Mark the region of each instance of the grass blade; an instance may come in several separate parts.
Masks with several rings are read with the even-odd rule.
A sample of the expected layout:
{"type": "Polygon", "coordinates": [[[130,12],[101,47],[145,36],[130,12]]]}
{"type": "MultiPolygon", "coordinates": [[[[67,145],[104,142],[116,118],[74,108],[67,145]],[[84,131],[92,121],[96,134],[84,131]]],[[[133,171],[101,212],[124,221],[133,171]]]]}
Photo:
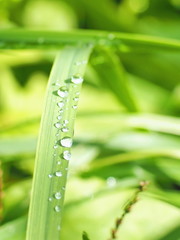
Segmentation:
{"type": "Polygon", "coordinates": [[[163,39],[165,38],[147,36],[135,34],[122,33],[116,32],[112,32],[89,30],[78,30],[69,32],[37,31],[26,30],[14,29],[8,30],[0,30],[0,49],[22,49],[31,48],[29,49],[35,48],[39,49],[46,48],[60,49],[58,48],[65,45],[75,45],[79,42],[86,43],[91,43],[99,45],[112,45],[121,46],[126,45],[130,47],[136,47],[154,49],[175,51],[180,50],[180,41],[172,39],[163,39]]]}
{"type": "Polygon", "coordinates": [[[54,240],[59,239],[60,233],[60,224],[62,216],[62,211],[68,164],[70,157],[70,150],[72,143],[74,121],[75,119],[77,104],[86,64],[92,48],[90,45],[82,45],[84,46],[70,47],[66,47],[56,59],[50,77],[47,91],[46,102],[44,113],[42,119],[39,140],[36,158],[35,173],[33,181],[32,197],[28,219],[27,240],[41,239],[48,240],[54,240]]]}

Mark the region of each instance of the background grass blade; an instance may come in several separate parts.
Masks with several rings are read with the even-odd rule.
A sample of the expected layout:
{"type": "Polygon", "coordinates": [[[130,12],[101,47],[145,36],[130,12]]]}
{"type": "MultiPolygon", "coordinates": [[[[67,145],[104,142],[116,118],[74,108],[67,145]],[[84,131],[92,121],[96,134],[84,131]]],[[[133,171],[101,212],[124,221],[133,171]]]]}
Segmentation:
{"type": "Polygon", "coordinates": [[[110,50],[106,48],[101,48],[98,52],[98,56],[101,56],[99,60],[98,61],[98,57],[94,60],[93,65],[95,69],[100,77],[101,81],[107,86],[107,88],[111,90],[118,100],[121,103],[131,112],[136,112],[137,110],[136,104],[131,93],[129,89],[128,81],[125,70],[124,70],[122,65],[120,61],[116,55],[110,50]]]}
{"type": "Polygon", "coordinates": [[[39,49],[43,48],[47,49],[48,48],[59,49],[60,46],[69,45],[75,45],[79,42],[86,43],[93,43],[99,45],[117,45],[115,46],[125,45],[133,47],[138,47],[145,48],[147,47],[151,49],[168,50],[180,50],[180,42],[177,40],[168,39],[164,39],[159,37],[154,37],[135,34],[122,33],[116,32],[112,32],[89,30],[78,30],[71,32],[36,31],[24,30],[13,30],[0,30],[0,49],[18,49],[35,48],[39,49]]]}
{"type": "Polygon", "coordinates": [[[39,140],[36,158],[36,162],[33,186],[32,193],[32,197],[29,214],[27,234],[27,240],[35,239],[54,240],[59,239],[60,231],[60,225],[62,214],[62,210],[64,195],[67,173],[68,164],[70,157],[70,150],[73,133],[73,128],[76,112],[77,104],[79,97],[81,85],[85,68],[92,46],[88,45],[83,46],[73,47],[66,47],[57,58],[54,64],[50,77],[47,91],[46,102],[44,113],[42,120],[39,140]]]}

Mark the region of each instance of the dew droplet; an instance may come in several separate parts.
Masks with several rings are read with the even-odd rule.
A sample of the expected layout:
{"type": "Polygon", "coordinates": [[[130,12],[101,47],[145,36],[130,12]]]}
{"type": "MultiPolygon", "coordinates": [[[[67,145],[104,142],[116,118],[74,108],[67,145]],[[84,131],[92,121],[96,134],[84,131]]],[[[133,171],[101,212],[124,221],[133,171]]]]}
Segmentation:
{"type": "Polygon", "coordinates": [[[72,139],[68,137],[66,137],[60,140],[60,142],[61,146],[69,148],[72,146],[72,139]]]}
{"type": "Polygon", "coordinates": [[[61,126],[62,125],[58,122],[53,125],[57,128],[60,128],[61,126]]]}
{"type": "Polygon", "coordinates": [[[77,109],[77,105],[73,105],[72,107],[73,109],[77,109]]]}
{"type": "Polygon", "coordinates": [[[55,198],[59,200],[59,198],[60,200],[62,196],[60,192],[56,192],[54,196],[55,196],[55,198]]]}
{"type": "Polygon", "coordinates": [[[79,84],[83,82],[83,78],[78,75],[75,75],[71,77],[71,82],[75,84],[79,84]]]}
{"type": "Polygon", "coordinates": [[[62,108],[64,106],[64,102],[60,101],[62,102],[59,102],[57,103],[58,107],[62,108]]]}
{"type": "Polygon", "coordinates": [[[62,172],[58,171],[54,173],[56,174],[55,175],[58,177],[62,177],[62,172]]]}
{"type": "Polygon", "coordinates": [[[60,83],[55,83],[56,86],[60,86],[60,83]]]}
{"type": "Polygon", "coordinates": [[[59,165],[61,165],[61,162],[59,161],[56,163],[59,165]]]}
{"type": "Polygon", "coordinates": [[[60,130],[63,132],[68,132],[69,130],[69,128],[65,127],[60,130]]]}
{"type": "Polygon", "coordinates": [[[79,97],[75,97],[73,100],[77,102],[79,99],[79,97]]]}
{"type": "Polygon", "coordinates": [[[49,174],[48,177],[51,178],[54,176],[51,174],[49,174]]]}
{"type": "Polygon", "coordinates": [[[76,92],[76,95],[80,95],[80,92],[76,92]]]}
{"type": "Polygon", "coordinates": [[[57,92],[57,93],[60,97],[64,98],[68,96],[68,92],[66,87],[61,87],[57,92]]]}
{"type": "Polygon", "coordinates": [[[108,177],[106,181],[106,182],[109,188],[110,187],[116,187],[114,186],[118,183],[117,182],[116,178],[112,177],[108,177]]]}
{"type": "Polygon", "coordinates": [[[65,187],[63,185],[62,190],[66,191],[65,190],[65,187]]]}
{"type": "Polygon", "coordinates": [[[56,205],[54,208],[56,212],[60,212],[61,209],[60,206],[56,205]]]}
{"type": "Polygon", "coordinates": [[[62,230],[61,229],[60,225],[58,225],[57,228],[58,231],[62,230]]]}
{"type": "Polygon", "coordinates": [[[64,122],[63,120],[64,124],[68,124],[69,122],[69,120],[64,120],[64,122]]]}
{"type": "Polygon", "coordinates": [[[63,157],[64,159],[69,161],[71,159],[71,155],[70,151],[67,150],[63,152],[63,157]]]}
{"type": "Polygon", "coordinates": [[[53,148],[56,149],[58,148],[58,145],[54,145],[53,148]]]}
{"type": "Polygon", "coordinates": [[[62,109],[58,111],[60,112],[58,113],[63,113],[63,109],[62,109]]]}
{"type": "Polygon", "coordinates": [[[52,201],[52,197],[49,197],[48,200],[49,201],[51,202],[52,201]]]}
{"type": "Polygon", "coordinates": [[[63,117],[59,115],[57,118],[59,120],[63,117]]]}

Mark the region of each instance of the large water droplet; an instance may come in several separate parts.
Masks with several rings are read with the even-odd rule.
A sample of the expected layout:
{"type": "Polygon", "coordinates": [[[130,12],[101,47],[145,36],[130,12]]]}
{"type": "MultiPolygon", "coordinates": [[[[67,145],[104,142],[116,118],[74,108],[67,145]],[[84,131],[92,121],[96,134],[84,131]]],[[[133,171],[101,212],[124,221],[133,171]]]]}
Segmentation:
{"type": "Polygon", "coordinates": [[[71,155],[70,151],[67,150],[63,152],[63,157],[64,159],[69,161],[71,159],[71,155]]]}
{"type": "Polygon", "coordinates": [[[60,142],[61,146],[69,148],[72,146],[72,139],[68,137],[66,137],[60,140],[60,142]]]}
{"type": "Polygon", "coordinates": [[[56,212],[60,212],[61,209],[60,206],[56,205],[54,208],[56,212]]]}
{"type": "Polygon", "coordinates": [[[60,192],[56,192],[54,196],[55,196],[55,198],[59,200],[59,198],[60,200],[62,196],[60,192]]]}
{"type": "Polygon", "coordinates": [[[62,172],[58,171],[54,173],[56,174],[55,175],[58,177],[62,177],[62,172]]]}
{"type": "Polygon", "coordinates": [[[83,82],[83,78],[78,75],[75,75],[71,77],[71,82],[73,82],[75,84],[79,84],[83,82]]]}
{"type": "Polygon", "coordinates": [[[64,102],[58,102],[57,105],[61,108],[64,106],[64,102]]]}
{"type": "Polygon", "coordinates": [[[61,126],[62,125],[58,122],[53,125],[57,128],[60,128],[61,126]]]}

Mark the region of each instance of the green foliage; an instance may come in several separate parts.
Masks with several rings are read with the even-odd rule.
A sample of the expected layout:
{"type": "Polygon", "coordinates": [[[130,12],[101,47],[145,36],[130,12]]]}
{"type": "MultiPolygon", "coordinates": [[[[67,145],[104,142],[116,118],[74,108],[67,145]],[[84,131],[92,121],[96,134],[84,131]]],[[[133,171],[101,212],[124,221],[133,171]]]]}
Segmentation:
{"type": "Polygon", "coordinates": [[[180,7],[178,1],[150,0],[126,0],[120,1],[96,0],[68,0],[54,1],[42,0],[38,1],[28,0],[1,0],[0,19],[0,93],[1,97],[0,106],[1,113],[0,130],[1,137],[0,146],[1,169],[0,174],[0,240],[24,240],[26,234],[28,239],[59,239],[63,240],[82,239],[103,240],[113,238],[115,233],[117,240],[177,240],[179,236],[179,209],[180,204],[179,189],[180,132],[179,107],[180,102],[179,67],[180,33],[179,29],[180,21],[178,13],[180,7]],[[65,187],[68,162],[61,158],[63,149],[58,141],[68,133],[61,132],[58,137],[54,125],[59,122],[58,115],[60,98],[57,93],[60,86],[52,84],[58,81],[62,85],[67,85],[69,93],[62,118],[69,121],[69,137],[74,137],[71,160],[69,165],[65,199],[63,193],[60,200],[54,198],[61,187],[65,187]],[[85,77],[80,96],[78,113],[75,121],[76,111],[71,107],[75,97],[71,76],[85,77]],[[149,181],[148,188],[140,193],[138,201],[135,200],[138,186],[141,181],[149,181]],[[63,166],[58,169],[63,175],[59,179],[56,175],[57,166],[63,166]],[[64,210],[57,213],[53,210],[57,206],[64,210]],[[47,93],[45,98],[46,106],[42,112],[45,93],[45,88],[47,93]],[[55,62],[49,79],[50,69],[55,58],[55,62]],[[56,156],[53,147],[58,144],[56,156]],[[30,191],[33,197],[30,205],[30,191]],[[62,160],[64,165],[56,165],[62,160]],[[34,165],[35,153],[36,157],[35,170],[34,165]],[[62,218],[61,232],[59,226],[62,218]],[[42,114],[41,128],[39,125],[42,114]],[[39,142],[36,150],[38,137],[39,142]],[[53,198],[52,202],[47,200],[53,198]]]}

